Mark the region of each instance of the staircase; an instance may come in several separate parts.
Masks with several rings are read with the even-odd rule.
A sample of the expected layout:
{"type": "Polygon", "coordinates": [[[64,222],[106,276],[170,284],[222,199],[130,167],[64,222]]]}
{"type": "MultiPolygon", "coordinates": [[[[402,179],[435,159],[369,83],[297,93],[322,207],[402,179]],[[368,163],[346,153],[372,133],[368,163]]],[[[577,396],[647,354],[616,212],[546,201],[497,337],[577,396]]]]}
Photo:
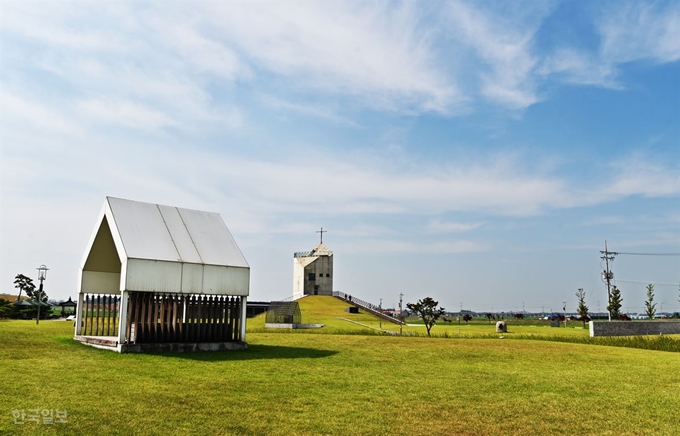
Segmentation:
{"type": "Polygon", "coordinates": [[[351,304],[355,306],[363,309],[370,313],[383,319],[389,322],[396,323],[394,324],[404,325],[404,322],[398,319],[386,314],[382,313],[380,307],[353,296],[352,295],[337,291],[333,291],[333,296],[347,303],[351,304]]]}

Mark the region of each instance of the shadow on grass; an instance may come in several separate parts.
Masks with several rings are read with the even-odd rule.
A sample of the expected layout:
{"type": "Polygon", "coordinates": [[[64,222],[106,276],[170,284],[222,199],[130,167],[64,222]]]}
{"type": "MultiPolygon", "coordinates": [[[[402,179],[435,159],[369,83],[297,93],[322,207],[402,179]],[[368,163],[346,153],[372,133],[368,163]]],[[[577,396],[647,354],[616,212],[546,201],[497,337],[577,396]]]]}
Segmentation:
{"type": "Polygon", "coordinates": [[[147,354],[181,359],[203,361],[234,361],[257,360],[286,359],[312,359],[329,357],[338,353],[338,351],[330,350],[323,350],[310,348],[292,347],[272,345],[248,345],[248,349],[244,350],[222,351],[203,351],[187,353],[147,353],[147,354]]]}

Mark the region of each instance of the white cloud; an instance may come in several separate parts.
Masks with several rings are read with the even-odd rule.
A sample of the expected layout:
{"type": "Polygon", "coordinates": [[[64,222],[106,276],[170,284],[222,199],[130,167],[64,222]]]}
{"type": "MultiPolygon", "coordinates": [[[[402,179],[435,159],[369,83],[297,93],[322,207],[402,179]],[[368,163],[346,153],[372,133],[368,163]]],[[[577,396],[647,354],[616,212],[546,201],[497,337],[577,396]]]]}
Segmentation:
{"type": "Polygon", "coordinates": [[[614,225],[623,224],[625,221],[623,217],[619,216],[599,216],[584,221],[579,225],[586,226],[614,225]]]}
{"type": "Polygon", "coordinates": [[[539,70],[542,75],[556,74],[557,78],[569,83],[599,86],[618,89],[623,88],[616,79],[620,74],[621,64],[634,61],[649,60],[659,63],[676,62],[680,57],[680,6],[673,2],[628,2],[618,2],[615,7],[605,6],[593,18],[595,27],[601,38],[599,50],[591,52],[564,47],[556,49],[553,53],[546,56],[539,70]]]}
{"type": "Polygon", "coordinates": [[[295,103],[287,101],[271,96],[264,96],[260,99],[264,104],[270,107],[283,112],[291,112],[326,120],[334,123],[358,128],[360,125],[354,121],[338,114],[338,111],[323,106],[306,104],[295,103]]]}
{"type": "Polygon", "coordinates": [[[661,1],[652,3],[634,2],[622,2],[605,10],[598,26],[602,39],[601,55],[604,61],[618,63],[648,59],[663,63],[677,61],[680,57],[680,3],[672,1],[666,2],[661,1]]]}
{"type": "Polygon", "coordinates": [[[464,99],[451,79],[442,73],[430,46],[429,33],[420,23],[418,10],[409,3],[375,2],[368,4],[360,2],[277,2],[273,3],[235,2],[216,4],[201,4],[207,7],[213,26],[219,27],[218,38],[236,46],[241,54],[261,68],[289,78],[299,87],[316,89],[333,94],[345,94],[361,100],[367,105],[382,109],[448,112],[464,99]]]}
{"type": "Polygon", "coordinates": [[[533,39],[543,17],[547,14],[549,7],[542,6],[538,7],[514,8],[507,17],[500,14],[503,12],[495,12],[458,1],[450,2],[446,17],[449,21],[449,32],[455,41],[471,47],[484,66],[480,67],[480,93],[488,99],[514,109],[523,109],[539,101],[536,91],[537,85],[534,72],[538,59],[533,52],[533,39]]]}
{"type": "Polygon", "coordinates": [[[439,220],[430,221],[426,227],[426,231],[433,233],[444,233],[463,232],[467,232],[481,227],[485,223],[466,223],[450,222],[446,222],[439,220]]]}
{"type": "Polygon", "coordinates": [[[673,169],[661,164],[655,163],[636,155],[625,160],[615,163],[614,167],[618,169],[618,173],[606,186],[603,190],[603,195],[610,195],[616,198],[626,197],[638,195],[649,197],[660,197],[680,195],[680,174],[677,168],[673,169]]]}
{"type": "Polygon", "coordinates": [[[440,241],[432,243],[419,243],[393,239],[363,239],[352,243],[345,242],[339,244],[339,251],[358,253],[385,254],[401,254],[405,253],[422,254],[446,254],[465,253],[486,251],[490,248],[485,245],[470,241],[463,240],[459,241],[440,241]]]}
{"type": "Polygon", "coordinates": [[[575,84],[601,86],[609,88],[621,88],[616,82],[617,70],[614,65],[604,62],[592,55],[571,48],[567,49],[559,49],[555,53],[548,56],[543,62],[538,70],[540,74],[545,75],[555,74],[561,77],[565,82],[575,84]]]}
{"type": "Polygon", "coordinates": [[[86,116],[93,118],[96,122],[100,122],[138,128],[145,130],[153,130],[177,124],[172,118],[165,114],[135,102],[119,100],[112,100],[92,99],[78,103],[79,109],[86,116]]]}
{"type": "Polygon", "coordinates": [[[81,136],[83,132],[81,127],[67,114],[65,114],[63,108],[61,111],[44,103],[29,99],[27,96],[9,89],[4,88],[0,90],[0,117],[5,125],[9,126],[10,119],[13,123],[18,123],[31,129],[39,129],[61,134],[73,136],[81,136]]]}

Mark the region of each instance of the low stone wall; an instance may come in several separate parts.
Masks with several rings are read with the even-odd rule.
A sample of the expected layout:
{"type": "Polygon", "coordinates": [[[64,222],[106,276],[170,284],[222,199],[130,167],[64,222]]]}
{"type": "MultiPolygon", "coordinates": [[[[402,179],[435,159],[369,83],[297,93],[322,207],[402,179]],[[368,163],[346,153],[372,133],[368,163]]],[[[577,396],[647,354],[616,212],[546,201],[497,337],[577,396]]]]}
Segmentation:
{"type": "Polygon", "coordinates": [[[680,334],[680,321],[614,321],[610,322],[604,321],[590,321],[590,337],[609,336],[631,336],[648,335],[671,334],[680,334]]]}

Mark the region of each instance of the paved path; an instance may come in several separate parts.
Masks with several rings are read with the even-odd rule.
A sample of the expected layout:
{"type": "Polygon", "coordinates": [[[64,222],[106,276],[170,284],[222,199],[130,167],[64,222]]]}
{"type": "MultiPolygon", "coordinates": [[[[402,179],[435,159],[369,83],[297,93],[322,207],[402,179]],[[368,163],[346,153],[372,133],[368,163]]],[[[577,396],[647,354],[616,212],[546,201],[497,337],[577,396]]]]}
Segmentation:
{"type": "Polygon", "coordinates": [[[381,329],[352,320],[346,318],[338,317],[338,319],[339,319],[353,323],[367,328],[383,332],[389,334],[398,334],[398,332],[394,331],[381,329]]]}

